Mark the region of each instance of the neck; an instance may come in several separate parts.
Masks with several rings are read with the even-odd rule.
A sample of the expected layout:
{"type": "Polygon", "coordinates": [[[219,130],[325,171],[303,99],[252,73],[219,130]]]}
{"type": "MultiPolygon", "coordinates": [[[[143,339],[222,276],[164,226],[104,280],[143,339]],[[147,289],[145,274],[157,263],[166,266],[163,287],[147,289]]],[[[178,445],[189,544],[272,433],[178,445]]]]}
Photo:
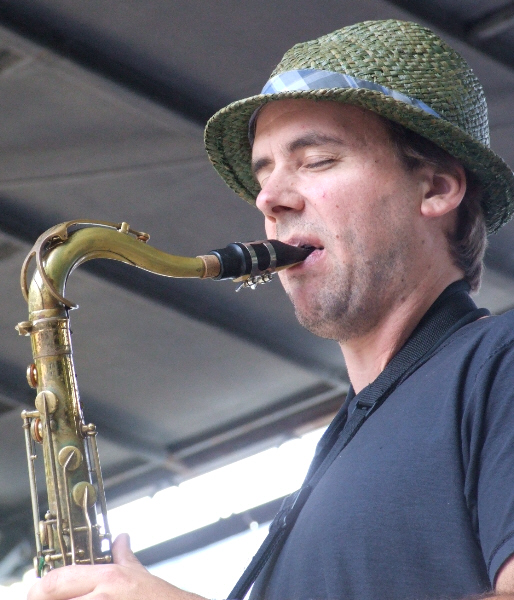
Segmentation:
{"type": "Polygon", "coordinates": [[[422,283],[412,291],[404,301],[387,312],[377,325],[367,333],[357,338],[346,341],[340,344],[345,360],[350,380],[356,394],[373,381],[382,372],[389,362],[404,344],[421,319],[445,288],[462,277],[459,272],[452,277],[444,278],[430,284],[422,283]]]}

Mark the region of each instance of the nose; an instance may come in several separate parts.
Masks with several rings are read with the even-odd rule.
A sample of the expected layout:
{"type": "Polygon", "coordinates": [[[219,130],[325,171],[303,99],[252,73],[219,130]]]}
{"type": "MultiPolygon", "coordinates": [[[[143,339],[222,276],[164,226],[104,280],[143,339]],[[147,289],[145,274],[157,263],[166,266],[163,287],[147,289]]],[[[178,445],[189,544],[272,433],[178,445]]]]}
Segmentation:
{"type": "Polygon", "coordinates": [[[290,177],[282,173],[274,172],[265,181],[256,199],[256,206],[264,215],[269,220],[274,223],[282,217],[286,213],[292,211],[301,211],[304,207],[304,199],[301,193],[296,187],[290,177]]]}

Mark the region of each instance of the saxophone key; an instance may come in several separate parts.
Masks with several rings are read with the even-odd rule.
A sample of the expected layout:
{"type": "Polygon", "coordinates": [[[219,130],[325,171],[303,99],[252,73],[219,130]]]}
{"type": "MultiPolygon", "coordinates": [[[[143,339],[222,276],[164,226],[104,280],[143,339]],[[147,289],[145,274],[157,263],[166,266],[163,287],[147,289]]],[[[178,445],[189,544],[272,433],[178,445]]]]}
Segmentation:
{"type": "Polygon", "coordinates": [[[36,364],[32,363],[28,365],[26,374],[27,380],[28,383],[31,388],[36,389],[38,384],[38,374],[36,364]]]}
{"type": "Polygon", "coordinates": [[[75,470],[82,464],[83,456],[79,449],[77,447],[68,445],[63,447],[59,452],[58,457],[59,464],[66,470],[73,471],[75,470]]]}
{"type": "Polygon", "coordinates": [[[97,496],[96,490],[93,485],[88,482],[83,481],[78,483],[73,487],[72,494],[73,499],[76,505],[82,507],[84,502],[84,498],[86,497],[87,505],[89,508],[96,504],[97,496]]]}
{"type": "Polygon", "coordinates": [[[53,414],[57,410],[58,404],[58,398],[53,392],[44,390],[38,394],[36,398],[35,403],[37,409],[41,414],[45,414],[45,403],[49,414],[53,414]]]}
{"type": "Polygon", "coordinates": [[[35,417],[31,422],[30,429],[31,435],[33,440],[41,444],[43,441],[43,430],[42,423],[40,417],[35,417]]]}

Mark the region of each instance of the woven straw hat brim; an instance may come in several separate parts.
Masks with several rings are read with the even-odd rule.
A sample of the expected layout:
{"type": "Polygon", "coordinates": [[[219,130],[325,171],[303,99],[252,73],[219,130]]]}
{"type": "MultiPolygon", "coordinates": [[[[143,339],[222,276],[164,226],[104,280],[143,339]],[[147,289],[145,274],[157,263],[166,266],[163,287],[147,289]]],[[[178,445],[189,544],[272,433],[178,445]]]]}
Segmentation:
{"type": "Polygon", "coordinates": [[[427,138],[461,161],[463,165],[477,176],[483,187],[483,206],[488,232],[494,232],[509,220],[514,210],[514,174],[502,159],[487,147],[445,119],[432,116],[420,109],[373,90],[365,89],[342,89],[341,88],[285,92],[267,95],[258,95],[235,102],[217,112],[208,122],[205,131],[205,143],[208,155],[214,167],[229,186],[246,201],[253,205],[260,189],[251,172],[251,149],[248,137],[248,123],[255,110],[265,104],[276,100],[301,98],[317,100],[328,100],[363,107],[400,124],[427,138]]]}

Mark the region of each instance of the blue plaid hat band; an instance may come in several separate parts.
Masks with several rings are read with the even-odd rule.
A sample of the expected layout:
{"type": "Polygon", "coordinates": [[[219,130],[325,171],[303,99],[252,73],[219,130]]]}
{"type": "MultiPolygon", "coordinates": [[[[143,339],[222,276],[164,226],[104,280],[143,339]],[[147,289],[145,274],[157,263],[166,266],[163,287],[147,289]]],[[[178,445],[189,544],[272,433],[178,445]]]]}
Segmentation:
{"type": "Polygon", "coordinates": [[[292,91],[306,91],[318,89],[346,88],[367,89],[380,92],[397,100],[418,108],[431,115],[440,118],[439,114],[423,102],[396,91],[387,88],[376,83],[364,80],[342,73],[316,69],[300,69],[281,73],[269,80],[262,90],[261,94],[266,95],[292,91]]]}

